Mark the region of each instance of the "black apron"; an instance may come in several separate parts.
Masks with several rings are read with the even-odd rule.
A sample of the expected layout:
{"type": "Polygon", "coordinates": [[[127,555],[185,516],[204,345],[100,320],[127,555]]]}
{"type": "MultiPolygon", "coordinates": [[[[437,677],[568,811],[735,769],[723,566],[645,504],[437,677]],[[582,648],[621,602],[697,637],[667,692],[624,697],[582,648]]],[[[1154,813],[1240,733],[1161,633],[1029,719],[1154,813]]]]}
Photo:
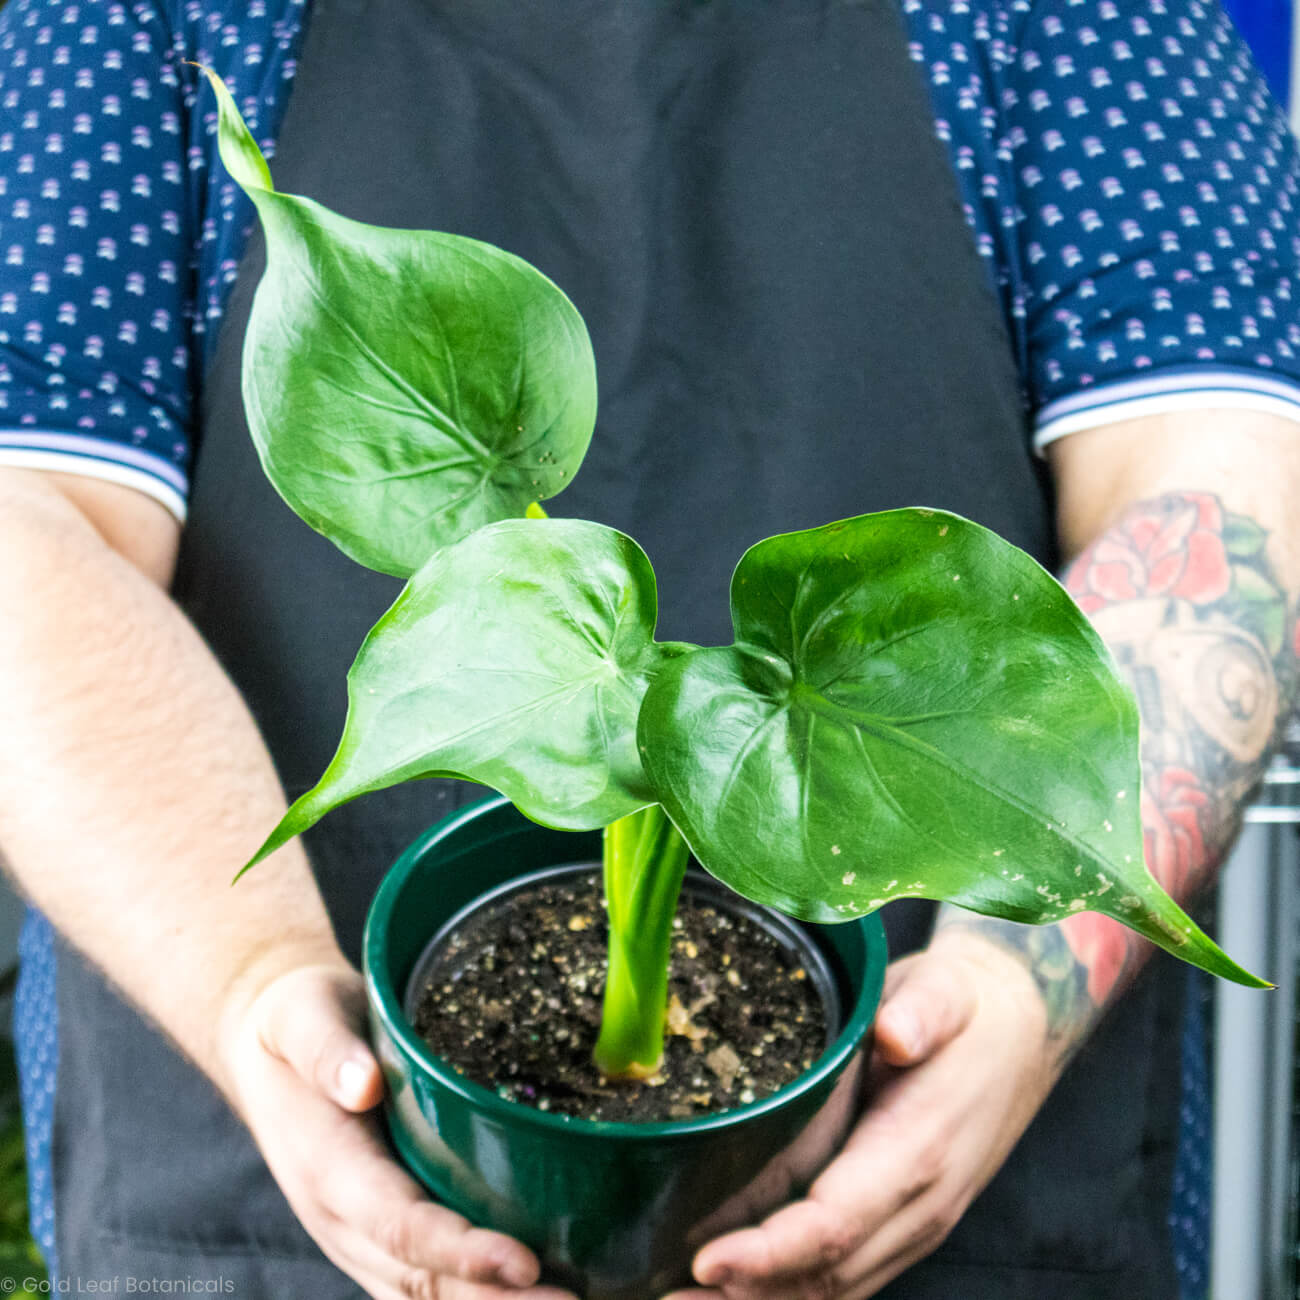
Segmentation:
{"type": "MultiPolygon", "coordinates": [[[[973,244],[917,68],[908,58],[896,0],[625,0],[317,0],[274,166],[276,184],[370,223],[449,230],[488,240],[531,260],[566,290],[590,324],[601,383],[600,421],[586,465],[549,512],[617,525],[642,542],[660,575],[662,638],[728,642],[727,580],[744,548],[768,534],[907,503],[941,507],[978,520],[1052,565],[1050,494],[1028,443],[1019,382],[1001,313],[973,244]]],[[[314,1250],[216,1093],[64,946],[59,951],[61,1049],[54,1152],[59,1259],[66,1276],[155,1275],[230,1280],[238,1297],[351,1297],[357,1290],[314,1250]]],[[[1172,963],[1162,960],[1095,1036],[1001,1173],[941,1250],[886,1290],[898,1300],[1060,1300],[1177,1294],[1165,1224],[1176,1122],[1180,988],[1172,963]]],[[[203,395],[203,429],[176,594],[249,700],[292,798],[313,784],[331,756],[345,717],[345,673],[364,633],[397,593],[397,583],[355,566],[290,514],[262,477],[243,422],[238,351],[264,255],[259,234],[246,255],[203,395]]],[[[344,949],[356,960],[366,904],[383,871],[410,838],[480,790],[426,781],[348,804],[308,836],[314,865],[344,949]]],[[[899,902],[885,917],[896,955],[924,943],[933,906],[899,902]]]]}

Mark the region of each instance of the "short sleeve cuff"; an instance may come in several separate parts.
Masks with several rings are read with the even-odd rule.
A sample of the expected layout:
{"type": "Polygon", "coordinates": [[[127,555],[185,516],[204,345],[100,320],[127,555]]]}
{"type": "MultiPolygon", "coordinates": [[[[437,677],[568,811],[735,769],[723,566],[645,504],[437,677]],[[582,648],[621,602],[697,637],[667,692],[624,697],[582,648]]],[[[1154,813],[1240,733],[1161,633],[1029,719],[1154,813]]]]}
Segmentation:
{"type": "Polygon", "coordinates": [[[1257,371],[1222,368],[1198,367],[1162,370],[1158,373],[1094,385],[1055,400],[1040,409],[1035,418],[1033,439],[1035,450],[1041,453],[1048,444],[1069,434],[1147,416],[1183,410],[1244,409],[1263,411],[1300,424],[1300,380],[1257,371]]]}
{"type": "Polygon", "coordinates": [[[101,439],[62,432],[24,428],[17,430],[0,428],[0,465],[81,475],[131,487],[160,502],[180,523],[185,521],[188,484],[186,476],[171,463],[143,449],[111,443],[101,439]]]}

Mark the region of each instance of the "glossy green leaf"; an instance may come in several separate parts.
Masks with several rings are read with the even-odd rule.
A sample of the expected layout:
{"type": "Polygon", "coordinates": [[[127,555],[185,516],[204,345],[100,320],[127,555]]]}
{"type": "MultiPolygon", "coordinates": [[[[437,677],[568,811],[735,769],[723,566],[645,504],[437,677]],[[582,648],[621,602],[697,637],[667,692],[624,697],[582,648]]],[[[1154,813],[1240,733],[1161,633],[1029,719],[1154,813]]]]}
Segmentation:
{"type": "Polygon", "coordinates": [[[567,486],[583,460],[595,424],[596,380],[590,341],[577,309],[555,285],[528,263],[488,244],[449,234],[373,227],[343,217],[308,199],[274,192],[265,163],[222,82],[208,73],[220,103],[219,148],[224,164],[256,205],[266,233],[268,267],[256,293],[244,346],[243,393],[249,424],[265,473],[298,515],[363,565],[408,577],[437,549],[492,521],[523,516],[530,503],[553,496],[567,486]]]}
{"type": "Polygon", "coordinates": [[[900,509],[762,541],[743,556],[731,584],[735,645],[699,651],[666,666],[646,693],[638,739],[655,791],[703,865],[739,893],[809,920],[846,921],[903,896],[939,899],[1023,923],[1053,922],[1084,909],[1107,913],[1193,963],[1242,983],[1261,983],[1230,961],[1159,887],[1144,865],[1140,809],[1137,709],[1093,628],[1054,579],[1022,552],[968,520],[934,511],[900,509]]]}
{"type": "Polygon", "coordinates": [[[319,784],[294,804],[253,861],[257,861],[351,798],[401,782],[434,775],[458,776],[497,788],[537,822],[564,829],[594,829],[654,802],[635,748],[636,718],[650,675],[686,647],[652,642],[657,606],[653,570],[633,540],[601,524],[569,520],[512,520],[490,525],[434,555],[370,632],[348,676],[349,710],[340,747],[319,784]]]}

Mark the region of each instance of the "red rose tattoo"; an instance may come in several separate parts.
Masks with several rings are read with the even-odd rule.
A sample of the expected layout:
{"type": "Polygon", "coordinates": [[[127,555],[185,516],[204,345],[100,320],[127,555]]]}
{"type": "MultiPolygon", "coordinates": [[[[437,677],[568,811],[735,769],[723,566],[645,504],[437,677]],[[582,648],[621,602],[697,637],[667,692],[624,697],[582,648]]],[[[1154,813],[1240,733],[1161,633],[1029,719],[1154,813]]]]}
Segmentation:
{"type": "Polygon", "coordinates": [[[1060,927],[1070,951],[1086,973],[1086,989],[1089,1000],[1094,1006],[1104,1005],[1123,974],[1131,946],[1127,930],[1119,922],[1095,912],[1081,912],[1062,921],[1060,927]]]}
{"type": "Polygon", "coordinates": [[[1195,773],[1184,768],[1168,767],[1156,774],[1150,772],[1145,778],[1148,785],[1142,792],[1141,804],[1147,866],[1166,889],[1177,897],[1185,895],[1189,886],[1195,885],[1197,873],[1207,862],[1206,835],[1200,819],[1211,811],[1211,797],[1202,789],[1195,773]]]}
{"type": "Polygon", "coordinates": [[[1113,603],[1143,597],[1170,595],[1203,606],[1225,597],[1232,583],[1231,567],[1223,538],[1223,511],[1216,498],[1208,494],[1190,493],[1157,500],[1136,508],[1088,548],[1070,570],[1066,587],[1087,614],[1113,603]]]}

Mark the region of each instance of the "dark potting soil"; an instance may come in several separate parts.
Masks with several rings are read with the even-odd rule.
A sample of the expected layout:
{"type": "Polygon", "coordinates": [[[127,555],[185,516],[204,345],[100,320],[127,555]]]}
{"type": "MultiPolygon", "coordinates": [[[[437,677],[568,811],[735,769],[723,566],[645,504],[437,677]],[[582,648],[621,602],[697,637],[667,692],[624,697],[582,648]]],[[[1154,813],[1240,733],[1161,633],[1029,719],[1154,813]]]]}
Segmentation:
{"type": "Polygon", "coordinates": [[[683,1118],[734,1108],[774,1092],[810,1067],[826,1046],[826,1015],[813,982],[793,955],[757,924],[706,902],[694,903],[684,894],[674,923],[664,1064],[658,1075],[643,1083],[609,1082],[590,1060],[599,1027],[604,981],[607,928],[598,871],[586,875],[540,885],[473,914],[442,946],[415,1001],[414,1025],[435,1052],[459,1072],[507,1099],[557,1113],[609,1121],[650,1121],[683,1118]]]}

